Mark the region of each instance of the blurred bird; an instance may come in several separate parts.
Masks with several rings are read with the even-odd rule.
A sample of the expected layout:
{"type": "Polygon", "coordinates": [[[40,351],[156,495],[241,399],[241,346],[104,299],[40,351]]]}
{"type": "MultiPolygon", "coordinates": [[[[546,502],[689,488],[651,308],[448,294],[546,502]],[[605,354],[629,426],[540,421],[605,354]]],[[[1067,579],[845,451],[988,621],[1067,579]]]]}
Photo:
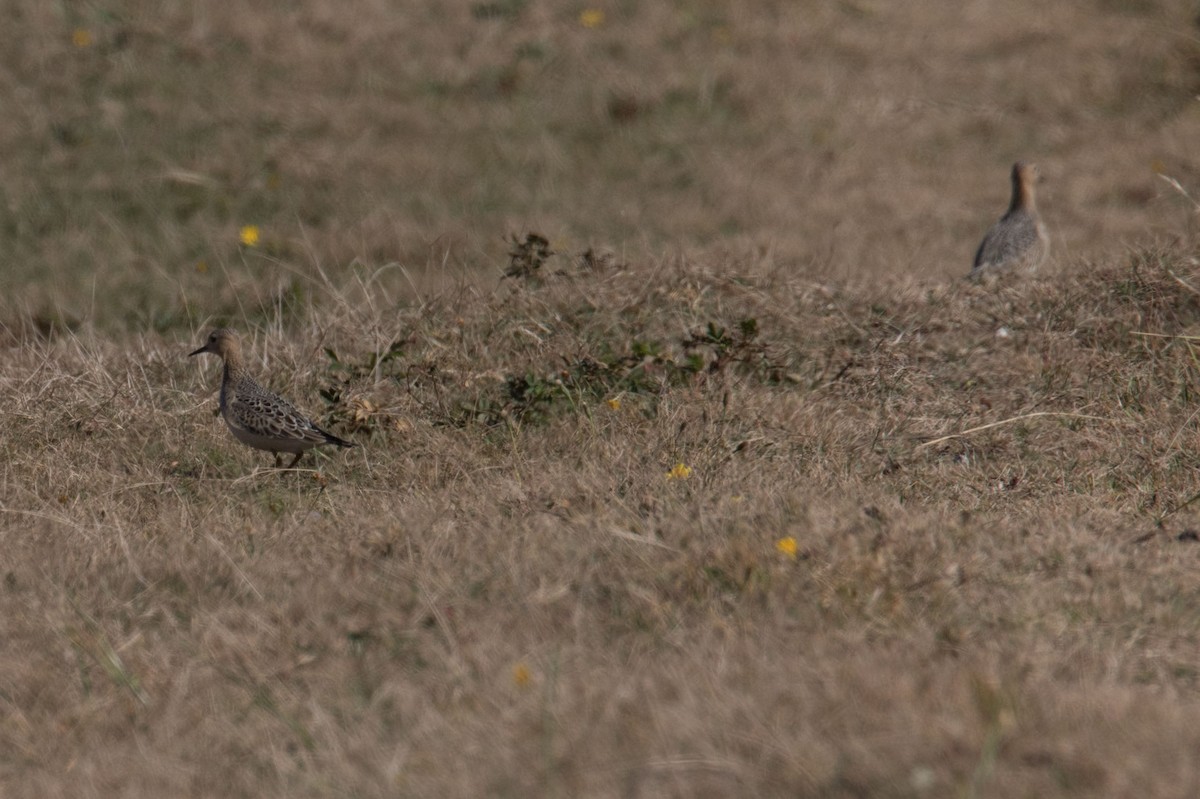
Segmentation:
{"type": "Polygon", "coordinates": [[[1012,197],[1008,210],[985,235],[976,254],[970,276],[975,279],[986,273],[1018,267],[1034,270],[1045,260],[1049,249],[1049,237],[1036,208],[1035,184],[1040,180],[1040,172],[1035,164],[1018,161],[1012,168],[1012,197]]]}

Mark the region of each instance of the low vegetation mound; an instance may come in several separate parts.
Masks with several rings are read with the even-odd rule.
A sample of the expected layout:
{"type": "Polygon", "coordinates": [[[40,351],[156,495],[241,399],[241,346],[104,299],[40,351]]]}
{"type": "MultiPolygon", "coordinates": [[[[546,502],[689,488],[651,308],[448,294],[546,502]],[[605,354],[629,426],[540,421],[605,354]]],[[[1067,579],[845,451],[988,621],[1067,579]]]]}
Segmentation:
{"type": "Polygon", "coordinates": [[[516,239],[511,275],[395,297],[357,279],[303,286],[304,305],[197,323],[196,330],[119,338],[12,323],[0,373],[8,399],[0,505],[3,550],[0,773],[7,795],[78,795],[78,788],[125,795],[1050,796],[1183,796],[1200,787],[1197,646],[1195,397],[1200,278],[1190,250],[1143,251],[1120,263],[995,282],[837,289],[771,260],[687,257],[640,263],[554,253],[544,239],[516,239]],[[230,438],[215,414],[216,366],[186,359],[212,321],[239,327],[253,373],[359,447],[282,477],[230,438]]]}

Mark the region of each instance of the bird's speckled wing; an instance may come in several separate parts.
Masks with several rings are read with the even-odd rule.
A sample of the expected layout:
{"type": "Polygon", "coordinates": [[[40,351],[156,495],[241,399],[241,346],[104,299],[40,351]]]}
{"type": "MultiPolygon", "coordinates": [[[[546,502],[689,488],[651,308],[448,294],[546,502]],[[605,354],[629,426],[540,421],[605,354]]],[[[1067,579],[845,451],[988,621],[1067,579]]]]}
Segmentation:
{"type": "Polygon", "coordinates": [[[313,442],[315,444],[326,443],[330,437],[304,416],[288,401],[247,381],[235,387],[229,400],[228,411],[235,425],[257,436],[284,440],[313,442]]]}

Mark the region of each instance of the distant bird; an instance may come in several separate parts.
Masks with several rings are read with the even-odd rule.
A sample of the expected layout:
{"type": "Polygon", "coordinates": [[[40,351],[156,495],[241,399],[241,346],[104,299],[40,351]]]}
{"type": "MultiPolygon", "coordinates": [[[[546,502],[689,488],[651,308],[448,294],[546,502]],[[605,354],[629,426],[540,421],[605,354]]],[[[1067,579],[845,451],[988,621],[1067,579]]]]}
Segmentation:
{"type": "Polygon", "coordinates": [[[191,353],[189,357],[204,353],[212,353],[223,357],[224,369],[220,392],[220,411],[233,436],[243,444],[275,454],[275,468],[282,466],[281,453],[294,453],[295,457],[286,468],[293,469],[306,451],[316,446],[331,445],[346,448],[357,446],[321,429],[301,413],[288,401],[263,387],[249,375],[244,366],[238,335],[232,329],[218,328],[211,332],[205,345],[191,353]]]}
{"type": "Polygon", "coordinates": [[[1012,168],[1012,197],[1008,210],[985,235],[976,254],[970,276],[975,279],[985,274],[1021,266],[1031,271],[1039,266],[1047,256],[1049,248],[1049,237],[1036,208],[1035,184],[1040,180],[1040,172],[1035,164],[1018,161],[1012,168]]]}

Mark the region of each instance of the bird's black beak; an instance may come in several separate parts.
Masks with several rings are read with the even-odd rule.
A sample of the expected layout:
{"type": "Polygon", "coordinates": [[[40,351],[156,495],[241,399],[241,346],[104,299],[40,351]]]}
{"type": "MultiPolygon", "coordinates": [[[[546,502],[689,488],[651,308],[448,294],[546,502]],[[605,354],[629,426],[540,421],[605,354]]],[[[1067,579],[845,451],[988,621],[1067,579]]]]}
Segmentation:
{"type": "Polygon", "coordinates": [[[200,348],[190,353],[188,357],[191,357],[208,351],[207,345],[200,348]]]}

